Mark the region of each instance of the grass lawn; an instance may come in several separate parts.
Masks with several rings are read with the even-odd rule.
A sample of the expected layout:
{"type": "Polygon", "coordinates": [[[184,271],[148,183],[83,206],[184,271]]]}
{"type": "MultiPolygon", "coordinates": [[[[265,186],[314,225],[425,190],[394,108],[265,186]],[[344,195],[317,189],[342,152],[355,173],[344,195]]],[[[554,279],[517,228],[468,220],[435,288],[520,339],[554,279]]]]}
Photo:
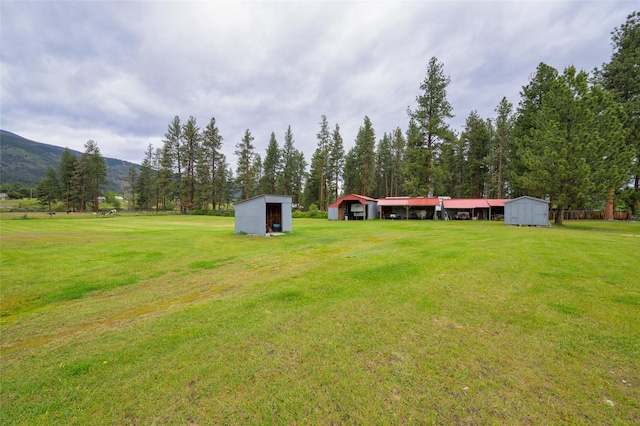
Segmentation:
{"type": "Polygon", "coordinates": [[[625,424],[640,423],[640,223],[574,222],[549,229],[508,227],[496,222],[389,221],[343,222],[294,218],[292,234],[270,238],[234,235],[233,218],[197,216],[65,216],[28,215],[27,220],[4,213],[0,217],[1,424],[79,424],[625,424]]]}

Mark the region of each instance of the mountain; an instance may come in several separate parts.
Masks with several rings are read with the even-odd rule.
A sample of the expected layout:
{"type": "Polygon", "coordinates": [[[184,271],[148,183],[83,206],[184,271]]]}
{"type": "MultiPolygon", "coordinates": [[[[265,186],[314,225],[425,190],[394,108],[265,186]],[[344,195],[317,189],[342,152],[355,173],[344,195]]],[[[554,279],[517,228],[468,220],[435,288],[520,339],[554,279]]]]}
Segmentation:
{"type": "MultiPolygon", "coordinates": [[[[26,187],[35,187],[46,175],[47,168],[51,166],[57,171],[64,148],[33,141],[4,130],[0,130],[0,182],[5,183],[19,183],[26,187]]],[[[123,193],[123,186],[129,167],[133,165],[139,169],[139,165],[122,160],[104,157],[107,168],[108,183],[103,189],[123,193]]],[[[79,158],[82,153],[74,150],[69,150],[79,158]]]]}

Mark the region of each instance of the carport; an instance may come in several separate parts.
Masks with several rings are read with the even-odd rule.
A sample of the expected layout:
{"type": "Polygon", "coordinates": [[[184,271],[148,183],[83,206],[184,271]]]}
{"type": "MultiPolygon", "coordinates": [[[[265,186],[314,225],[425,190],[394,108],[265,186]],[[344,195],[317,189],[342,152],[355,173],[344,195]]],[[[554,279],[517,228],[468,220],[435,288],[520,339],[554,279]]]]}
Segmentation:
{"type": "Polygon", "coordinates": [[[443,210],[443,218],[449,219],[466,218],[465,213],[468,213],[468,218],[475,220],[486,220],[500,218],[495,215],[504,215],[504,204],[508,199],[442,199],[443,210]]]}
{"type": "Polygon", "coordinates": [[[436,207],[441,203],[437,197],[417,197],[413,198],[409,197],[389,197],[387,198],[382,198],[378,200],[379,218],[384,219],[435,219],[436,215],[436,207]]]}
{"type": "Polygon", "coordinates": [[[354,194],[350,194],[342,197],[328,207],[328,220],[360,220],[375,219],[378,217],[377,212],[377,200],[366,196],[354,194]]]}

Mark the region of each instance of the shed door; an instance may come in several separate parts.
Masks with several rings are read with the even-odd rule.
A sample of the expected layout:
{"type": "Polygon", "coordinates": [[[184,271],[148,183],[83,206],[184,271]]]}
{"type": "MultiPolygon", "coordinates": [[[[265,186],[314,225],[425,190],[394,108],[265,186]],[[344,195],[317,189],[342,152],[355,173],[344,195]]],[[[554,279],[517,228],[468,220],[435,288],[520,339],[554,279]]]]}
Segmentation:
{"type": "Polygon", "coordinates": [[[276,203],[267,203],[266,206],[267,230],[271,229],[270,233],[271,232],[282,232],[282,204],[276,203]]]}

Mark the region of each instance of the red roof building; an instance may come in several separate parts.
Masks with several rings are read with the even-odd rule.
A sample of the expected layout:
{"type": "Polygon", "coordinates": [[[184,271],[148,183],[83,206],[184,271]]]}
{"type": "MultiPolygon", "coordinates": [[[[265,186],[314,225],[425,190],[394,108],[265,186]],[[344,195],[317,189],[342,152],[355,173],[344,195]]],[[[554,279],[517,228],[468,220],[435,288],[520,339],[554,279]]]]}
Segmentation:
{"type": "Polygon", "coordinates": [[[445,218],[452,219],[457,219],[492,220],[504,218],[504,202],[510,199],[445,199],[442,201],[445,218]]]}
{"type": "Polygon", "coordinates": [[[385,219],[435,219],[436,207],[440,205],[440,200],[436,197],[417,197],[413,198],[409,197],[390,197],[388,198],[382,198],[378,200],[378,206],[380,218],[385,219]]]}

